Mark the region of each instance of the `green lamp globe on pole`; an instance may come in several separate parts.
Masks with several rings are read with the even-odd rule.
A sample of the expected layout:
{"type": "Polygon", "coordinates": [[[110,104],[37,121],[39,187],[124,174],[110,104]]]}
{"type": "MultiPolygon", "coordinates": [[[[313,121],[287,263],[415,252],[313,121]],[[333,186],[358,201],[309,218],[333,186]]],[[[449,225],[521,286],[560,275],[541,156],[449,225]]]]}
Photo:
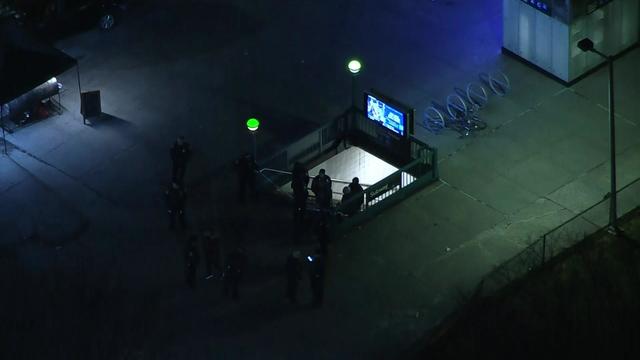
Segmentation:
{"type": "Polygon", "coordinates": [[[260,121],[257,119],[255,118],[251,118],[246,121],[246,125],[248,130],[253,133],[258,130],[258,129],[260,125],[260,121]]]}

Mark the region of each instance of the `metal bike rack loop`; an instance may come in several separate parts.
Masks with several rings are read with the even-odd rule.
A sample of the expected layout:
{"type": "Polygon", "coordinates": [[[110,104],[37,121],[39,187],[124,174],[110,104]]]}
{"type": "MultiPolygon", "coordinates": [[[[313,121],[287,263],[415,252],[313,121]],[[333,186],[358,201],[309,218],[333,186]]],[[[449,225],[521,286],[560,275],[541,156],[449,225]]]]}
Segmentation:
{"type": "Polygon", "coordinates": [[[476,105],[480,109],[484,108],[488,102],[488,95],[484,87],[477,83],[468,83],[466,90],[466,96],[469,103],[476,105]]]}
{"type": "Polygon", "coordinates": [[[468,115],[468,108],[466,103],[463,98],[456,94],[449,94],[446,99],[446,107],[449,114],[452,118],[457,119],[465,119],[468,115]]]}
{"type": "Polygon", "coordinates": [[[432,106],[426,108],[424,115],[424,124],[425,128],[430,131],[436,133],[440,133],[446,126],[445,119],[443,115],[439,110],[432,106]]]}
{"type": "Polygon", "coordinates": [[[511,86],[510,80],[506,74],[501,71],[497,71],[493,73],[480,73],[479,76],[481,82],[489,86],[493,93],[500,96],[505,96],[508,91],[510,90],[511,86]]]}

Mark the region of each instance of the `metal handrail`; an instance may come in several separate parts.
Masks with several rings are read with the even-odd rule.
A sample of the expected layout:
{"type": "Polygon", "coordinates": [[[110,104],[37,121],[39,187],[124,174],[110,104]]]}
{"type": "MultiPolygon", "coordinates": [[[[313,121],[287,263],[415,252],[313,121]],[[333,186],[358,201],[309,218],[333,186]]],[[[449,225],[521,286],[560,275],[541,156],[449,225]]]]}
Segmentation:
{"type": "MultiPolygon", "coordinates": [[[[333,119],[329,123],[299,139],[265,160],[260,162],[260,170],[256,170],[272,184],[278,187],[278,191],[287,191],[282,188],[283,183],[291,180],[292,172],[279,169],[285,169],[295,162],[300,162],[315,158],[338,140],[345,139],[347,135],[356,132],[375,137],[376,125],[369,121],[361,121],[360,117],[366,117],[366,113],[362,109],[350,108],[339,116],[333,119]],[[267,173],[276,174],[270,178],[267,173]]],[[[396,169],[395,176],[400,176],[400,188],[408,188],[411,189],[403,194],[411,194],[412,183],[427,184],[426,177],[433,180],[438,178],[437,148],[433,148],[409,135],[410,144],[410,163],[396,169]],[[412,176],[413,167],[420,163],[429,166],[430,170],[424,173],[419,172],[412,176]]],[[[374,201],[369,203],[365,201],[364,206],[360,206],[360,211],[364,211],[373,206],[379,209],[383,209],[387,206],[379,204],[392,204],[392,202],[385,201],[398,191],[394,189],[383,194],[376,194],[374,201]]],[[[360,184],[367,190],[371,189],[384,182],[389,181],[389,177],[372,184],[360,184]]],[[[335,212],[339,213],[342,206],[358,200],[358,197],[353,197],[345,202],[340,202],[335,212]]],[[[337,184],[347,185],[352,182],[341,179],[330,179],[337,184]]],[[[332,201],[343,194],[332,190],[332,201]]],[[[368,196],[365,190],[363,195],[366,200],[368,196]]],[[[314,198],[313,194],[309,194],[309,198],[314,198]]],[[[366,219],[361,218],[355,222],[366,219]]]]}
{"type": "MultiPolygon", "coordinates": [[[[416,158],[408,164],[400,168],[393,173],[379,181],[376,184],[386,183],[398,176],[402,178],[403,174],[409,174],[409,171],[418,164],[428,162],[428,154],[430,153],[426,152],[416,158]]],[[[365,200],[358,211],[364,211],[373,206],[377,206],[379,202],[370,203],[368,199],[369,196],[367,191],[364,192],[365,200]]],[[[406,184],[401,180],[399,187],[399,189],[389,189],[387,192],[397,193],[397,191],[407,187],[417,181],[420,176],[415,176],[414,180],[406,184]]],[[[342,202],[337,210],[338,213],[343,213],[340,209],[341,207],[348,206],[360,200],[354,197],[344,202],[342,202]]],[[[415,143],[421,146],[425,150],[431,150],[432,154],[434,150],[424,143],[416,139],[415,139],[415,143]]],[[[413,137],[411,141],[414,141],[413,137]]]]}
{"type": "MultiPolygon", "coordinates": [[[[292,175],[292,172],[274,169],[268,168],[264,168],[258,171],[261,173],[264,171],[273,172],[281,174],[292,175]]],[[[333,178],[331,178],[332,182],[335,182],[343,184],[351,184],[351,181],[342,180],[333,178]]],[[[370,184],[366,184],[360,183],[360,184],[363,188],[371,186],[370,184]]],[[[310,176],[311,179],[314,176],[310,176]]]]}
{"type": "MultiPolygon", "coordinates": [[[[348,109],[341,114],[333,118],[328,122],[320,127],[308,133],[301,138],[302,139],[313,134],[318,134],[322,137],[323,132],[328,129],[339,124],[340,120],[344,119],[353,109],[348,109]]],[[[268,158],[261,161],[261,163],[267,163],[272,160],[282,155],[283,154],[287,154],[287,150],[286,148],[279,151],[273,155],[268,158]]],[[[299,139],[288,145],[289,146],[294,145],[292,144],[297,144],[300,139],[299,139]]],[[[320,149],[322,152],[322,144],[320,144],[320,149]]]]}
{"type": "Polygon", "coordinates": [[[261,173],[264,171],[268,171],[277,173],[284,174],[292,175],[292,172],[280,170],[268,168],[264,168],[258,171],[261,173]]]}
{"type": "Polygon", "coordinates": [[[280,190],[280,188],[270,179],[260,171],[257,171],[264,179],[272,185],[273,185],[276,190],[276,191],[281,192],[285,194],[290,197],[292,197],[293,196],[289,193],[285,191],[280,190]]]}

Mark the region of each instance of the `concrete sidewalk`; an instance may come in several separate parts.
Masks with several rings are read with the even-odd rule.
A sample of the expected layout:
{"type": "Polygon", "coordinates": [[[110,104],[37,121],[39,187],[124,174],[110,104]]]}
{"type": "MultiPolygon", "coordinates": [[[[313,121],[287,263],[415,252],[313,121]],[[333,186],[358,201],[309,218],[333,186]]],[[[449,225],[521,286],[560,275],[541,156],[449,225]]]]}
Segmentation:
{"type": "MultiPolygon", "coordinates": [[[[470,139],[444,145],[440,165],[441,181],[388,211],[337,243],[335,269],[336,279],[331,294],[336,303],[353,305],[350,309],[360,309],[363,317],[365,313],[380,313],[378,321],[371,320],[369,334],[382,349],[385,341],[409,345],[421,331],[426,331],[471,293],[482,275],[513,255],[544,233],[603,198],[608,191],[608,121],[606,107],[582,91],[594,88],[602,79],[602,70],[572,88],[563,89],[536,73],[528,73],[525,85],[515,80],[513,92],[491,104],[484,114],[491,128],[470,139]],[[357,308],[354,286],[367,301],[357,308]],[[541,94],[531,99],[531,94],[541,94]]],[[[619,188],[640,177],[640,129],[637,122],[640,114],[634,107],[621,105],[617,123],[618,183],[619,188]]],[[[620,85],[619,96],[629,99],[640,95],[638,83],[640,51],[635,50],[619,61],[620,73],[628,74],[620,85]]],[[[516,80],[518,71],[529,72],[529,68],[506,58],[510,72],[516,80]]],[[[432,143],[431,135],[425,134],[422,139],[432,143]]],[[[635,197],[626,203],[640,200],[635,197]]]]}

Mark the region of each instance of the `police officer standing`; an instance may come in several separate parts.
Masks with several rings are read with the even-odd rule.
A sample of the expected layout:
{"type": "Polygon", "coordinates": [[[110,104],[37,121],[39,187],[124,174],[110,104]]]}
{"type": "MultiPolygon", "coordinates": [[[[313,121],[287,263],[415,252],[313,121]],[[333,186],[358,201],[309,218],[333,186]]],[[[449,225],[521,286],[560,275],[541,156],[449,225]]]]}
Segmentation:
{"type": "Polygon", "coordinates": [[[220,261],[220,236],[218,231],[213,232],[209,230],[205,230],[203,234],[202,239],[202,245],[205,261],[206,279],[210,279],[214,276],[213,273],[213,269],[214,267],[217,271],[221,271],[220,261]]]}
{"type": "Polygon", "coordinates": [[[355,203],[350,215],[357,213],[361,208],[361,207],[364,202],[364,191],[363,187],[359,183],[359,177],[354,177],[349,185],[351,197],[354,197],[358,199],[355,203]]]}
{"type": "Polygon", "coordinates": [[[197,240],[197,236],[193,235],[189,238],[186,250],[185,258],[186,272],[186,283],[191,289],[195,289],[196,285],[196,276],[197,270],[199,263],[199,255],[196,248],[195,244],[197,240]]]}
{"type": "Polygon", "coordinates": [[[292,304],[297,303],[297,299],[298,285],[301,278],[301,271],[302,265],[300,259],[301,255],[300,251],[293,251],[287,258],[285,269],[286,273],[287,281],[287,297],[292,304]]]}
{"type": "Polygon", "coordinates": [[[345,214],[351,216],[352,211],[351,210],[353,207],[353,202],[349,202],[352,196],[350,187],[346,185],[343,189],[343,193],[340,206],[340,211],[345,214]]]}
{"type": "Polygon", "coordinates": [[[309,271],[311,289],[312,291],[313,301],[312,303],[314,307],[321,307],[323,302],[324,287],[325,267],[325,263],[324,258],[321,253],[321,249],[317,249],[314,255],[311,255],[307,257],[310,266],[309,271]]]}
{"type": "Polygon", "coordinates": [[[172,161],[172,180],[182,185],[184,177],[186,170],[187,163],[189,162],[191,154],[191,149],[190,144],[185,141],[183,136],[179,136],[173,145],[170,150],[172,161]]]}
{"type": "Polygon", "coordinates": [[[296,162],[293,169],[292,174],[291,188],[292,188],[294,196],[294,221],[301,224],[304,219],[304,215],[306,208],[306,203],[308,196],[308,185],[310,178],[307,170],[301,162],[296,162]]]}
{"type": "Polygon", "coordinates": [[[186,223],[185,219],[184,210],[186,198],[186,194],[179,184],[174,181],[169,188],[165,193],[168,209],[168,213],[170,218],[169,229],[172,230],[175,228],[175,220],[177,216],[183,230],[186,228],[186,223]]]}
{"type": "Polygon", "coordinates": [[[227,266],[223,275],[224,281],[224,292],[225,296],[231,295],[232,299],[235,301],[239,301],[239,284],[243,277],[246,268],[247,258],[243,248],[238,246],[234,251],[229,254],[227,266]]]}
{"type": "Polygon", "coordinates": [[[252,155],[248,153],[244,153],[239,159],[235,161],[236,170],[238,179],[238,199],[240,203],[244,203],[246,199],[246,193],[250,192],[252,196],[256,197],[256,179],[257,165],[252,155]]]}
{"type": "Polygon", "coordinates": [[[331,202],[332,194],[332,181],[330,177],[325,174],[325,169],[320,169],[319,174],[313,179],[312,186],[312,190],[316,197],[316,201],[318,205],[321,210],[328,210],[330,206],[331,202]]]}
{"type": "Polygon", "coordinates": [[[328,245],[330,241],[330,234],[328,220],[326,217],[321,217],[321,218],[317,232],[318,240],[320,246],[321,254],[326,257],[328,253],[328,245]]]}

